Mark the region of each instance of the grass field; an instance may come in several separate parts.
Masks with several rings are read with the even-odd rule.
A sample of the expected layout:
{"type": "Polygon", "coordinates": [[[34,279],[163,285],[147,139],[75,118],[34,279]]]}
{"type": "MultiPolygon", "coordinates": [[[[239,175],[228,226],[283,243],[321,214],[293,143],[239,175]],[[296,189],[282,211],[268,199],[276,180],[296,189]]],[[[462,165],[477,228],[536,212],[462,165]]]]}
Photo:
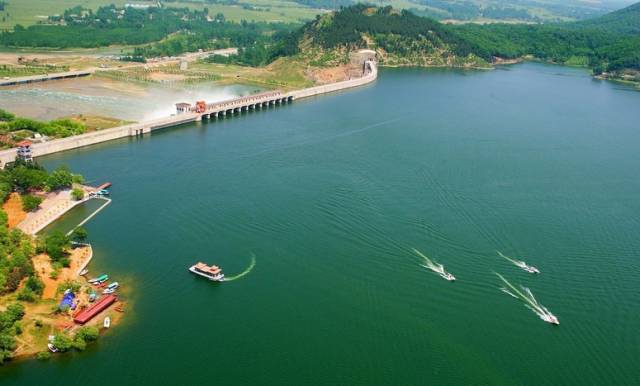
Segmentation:
{"type": "MultiPolygon", "coordinates": [[[[211,14],[223,13],[228,20],[239,21],[243,19],[250,21],[285,22],[302,22],[314,18],[321,10],[305,7],[291,1],[273,0],[243,0],[240,5],[207,4],[195,0],[190,2],[179,2],[165,3],[169,7],[185,7],[196,9],[208,8],[211,14]]],[[[5,0],[8,4],[4,11],[0,11],[0,30],[12,29],[17,23],[26,26],[45,20],[48,16],[61,13],[66,9],[79,5],[87,8],[96,9],[101,6],[112,4],[119,6],[129,3],[156,3],[147,1],[135,0],[5,0]]]]}

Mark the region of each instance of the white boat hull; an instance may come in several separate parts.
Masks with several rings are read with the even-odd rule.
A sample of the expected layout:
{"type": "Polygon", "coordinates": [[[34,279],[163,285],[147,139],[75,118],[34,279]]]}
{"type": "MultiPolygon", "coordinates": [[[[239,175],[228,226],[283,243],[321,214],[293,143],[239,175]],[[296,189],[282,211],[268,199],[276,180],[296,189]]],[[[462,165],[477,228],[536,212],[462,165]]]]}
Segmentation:
{"type": "Polygon", "coordinates": [[[220,282],[224,281],[224,275],[222,274],[217,275],[212,277],[203,273],[198,271],[197,271],[193,266],[189,268],[189,271],[195,274],[205,278],[209,280],[214,281],[220,282]]]}

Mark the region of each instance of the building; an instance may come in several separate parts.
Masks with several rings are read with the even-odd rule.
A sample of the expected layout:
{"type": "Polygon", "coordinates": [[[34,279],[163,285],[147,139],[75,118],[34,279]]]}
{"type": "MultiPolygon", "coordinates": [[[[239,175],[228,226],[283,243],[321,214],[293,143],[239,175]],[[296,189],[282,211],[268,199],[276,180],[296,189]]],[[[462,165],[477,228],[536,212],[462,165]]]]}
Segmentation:
{"type": "Polygon", "coordinates": [[[17,157],[25,161],[32,161],[33,157],[32,156],[32,142],[31,142],[27,140],[23,140],[17,144],[18,148],[17,149],[17,157]]]}
{"type": "Polygon", "coordinates": [[[176,112],[179,114],[187,112],[189,112],[191,108],[191,104],[183,102],[176,104],[176,112]]]}

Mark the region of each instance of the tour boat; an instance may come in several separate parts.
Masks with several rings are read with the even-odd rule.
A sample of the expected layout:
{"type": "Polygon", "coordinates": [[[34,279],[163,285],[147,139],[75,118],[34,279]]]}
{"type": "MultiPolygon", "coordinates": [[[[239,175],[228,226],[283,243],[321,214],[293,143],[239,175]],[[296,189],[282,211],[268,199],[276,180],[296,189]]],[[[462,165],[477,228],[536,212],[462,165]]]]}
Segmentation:
{"type": "Polygon", "coordinates": [[[209,279],[209,280],[221,282],[224,281],[224,275],[219,267],[215,265],[210,266],[199,261],[198,263],[190,267],[188,270],[195,274],[209,279]]]}
{"type": "Polygon", "coordinates": [[[105,281],[108,280],[108,276],[107,274],[103,274],[95,278],[89,279],[88,282],[93,284],[94,283],[100,283],[105,281]]]}
{"type": "Polygon", "coordinates": [[[110,326],[111,321],[110,317],[107,316],[104,320],[103,325],[104,328],[109,328],[110,326]]]}

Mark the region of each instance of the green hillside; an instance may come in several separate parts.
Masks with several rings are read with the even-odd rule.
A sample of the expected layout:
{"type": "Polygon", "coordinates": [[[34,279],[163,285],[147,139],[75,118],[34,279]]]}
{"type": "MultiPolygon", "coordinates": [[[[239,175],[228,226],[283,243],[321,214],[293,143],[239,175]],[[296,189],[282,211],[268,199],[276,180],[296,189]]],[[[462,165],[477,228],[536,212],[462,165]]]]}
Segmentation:
{"type": "Polygon", "coordinates": [[[637,3],[628,7],[603,16],[596,19],[575,23],[579,28],[596,28],[611,32],[626,34],[640,34],[640,3],[637,3]]]}
{"type": "Polygon", "coordinates": [[[368,47],[379,52],[382,64],[468,66],[482,66],[500,59],[515,59],[527,56],[558,63],[589,66],[597,73],[605,71],[618,71],[629,68],[640,69],[640,37],[630,32],[640,27],[640,5],[636,4],[588,22],[528,25],[519,24],[459,25],[446,25],[432,19],[417,16],[407,11],[398,11],[388,7],[378,8],[360,4],[342,9],[334,14],[324,15],[302,28],[303,36],[300,43],[306,46],[304,52],[310,52],[310,46],[324,51],[338,49],[343,50],[368,47]]]}

